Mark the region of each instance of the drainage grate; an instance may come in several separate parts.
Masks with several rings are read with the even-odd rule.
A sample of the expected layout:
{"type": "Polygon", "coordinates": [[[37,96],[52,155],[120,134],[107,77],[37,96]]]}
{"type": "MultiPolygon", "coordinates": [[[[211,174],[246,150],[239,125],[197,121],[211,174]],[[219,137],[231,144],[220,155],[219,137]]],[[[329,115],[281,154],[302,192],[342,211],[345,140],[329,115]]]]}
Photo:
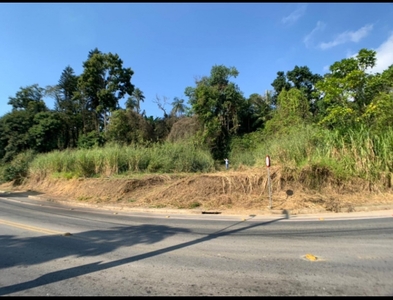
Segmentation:
{"type": "Polygon", "coordinates": [[[221,212],[209,212],[203,211],[202,214],[221,214],[221,212]]]}

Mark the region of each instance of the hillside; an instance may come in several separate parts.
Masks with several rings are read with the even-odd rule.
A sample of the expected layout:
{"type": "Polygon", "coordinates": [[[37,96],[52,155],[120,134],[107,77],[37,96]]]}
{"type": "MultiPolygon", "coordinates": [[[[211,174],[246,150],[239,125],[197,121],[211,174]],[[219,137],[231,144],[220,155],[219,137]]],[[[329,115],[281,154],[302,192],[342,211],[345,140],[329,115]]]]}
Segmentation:
{"type": "MultiPolygon", "coordinates": [[[[270,200],[266,167],[235,171],[231,170],[204,174],[173,174],[139,175],[133,178],[82,178],[76,179],[30,178],[20,185],[13,185],[9,183],[0,185],[0,190],[7,191],[33,191],[40,194],[42,198],[54,201],[66,201],[70,203],[96,206],[115,206],[119,208],[136,209],[154,209],[163,211],[170,209],[198,212],[214,212],[226,214],[237,214],[246,213],[261,214],[269,212],[270,200]]],[[[393,193],[379,190],[375,187],[360,181],[355,181],[343,183],[325,176],[320,178],[315,183],[307,179],[307,171],[303,172],[297,181],[283,177],[279,167],[272,167],[270,171],[271,185],[271,202],[273,211],[288,210],[293,214],[320,212],[324,211],[333,212],[347,212],[363,210],[366,205],[368,210],[373,210],[373,206],[383,207],[393,205],[393,193]],[[310,185],[317,186],[313,189],[309,189],[310,185]]]]}

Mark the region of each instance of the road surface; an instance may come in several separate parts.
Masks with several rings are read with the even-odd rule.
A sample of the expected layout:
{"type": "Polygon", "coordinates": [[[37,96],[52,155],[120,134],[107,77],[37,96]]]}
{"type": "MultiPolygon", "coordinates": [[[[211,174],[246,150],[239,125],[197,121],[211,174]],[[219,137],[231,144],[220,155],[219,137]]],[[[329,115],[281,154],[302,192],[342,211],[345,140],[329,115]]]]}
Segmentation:
{"type": "Polygon", "coordinates": [[[393,295],[393,217],[390,211],[377,217],[333,218],[270,216],[173,215],[125,212],[74,207],[0,194],[0,296],[264,296],[277,295],[326,296],[356,296],[393,295]]]}

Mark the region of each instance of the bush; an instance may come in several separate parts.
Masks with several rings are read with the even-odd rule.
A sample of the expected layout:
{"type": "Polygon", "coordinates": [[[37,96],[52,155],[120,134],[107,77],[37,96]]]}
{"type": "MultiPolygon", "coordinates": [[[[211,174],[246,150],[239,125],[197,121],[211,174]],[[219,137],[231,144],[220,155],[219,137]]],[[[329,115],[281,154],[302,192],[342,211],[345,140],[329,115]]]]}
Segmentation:
{"type": "Polygon", "coordinates": [[[13,180],[16,184],[20,184],[23,180],[25,178],[28,176],[29,166],[30,162],[34,159],[35,155],[33,151],[26,151],[28,152],[21,153],[16,156],[11,162],[10,164],[4,166],[2,172],[2,181],[8,182],[13,180]]]}

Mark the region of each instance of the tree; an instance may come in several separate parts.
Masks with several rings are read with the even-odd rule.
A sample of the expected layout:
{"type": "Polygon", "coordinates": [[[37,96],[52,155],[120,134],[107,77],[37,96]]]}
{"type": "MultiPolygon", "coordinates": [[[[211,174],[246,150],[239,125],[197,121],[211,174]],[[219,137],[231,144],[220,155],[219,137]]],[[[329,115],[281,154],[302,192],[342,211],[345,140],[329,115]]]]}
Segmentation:
{"type": "Polygon", "coordinates": [[[144,117],[138,113],[134,111],[130,110],[124,110],[122,109],[114,111],[110,118],[110,121],[105,135],[108,141],[116,142],[116,143],[128,145],[131,144],[141,144],[145,142],[153,139],[152,134],[152,127],[144,117]]]}
{"type": "Polygon", "coordinates": [[[20,89],[16,94],[15,97],[9,97],[9,101],[8,104],[12,105],[12,111],[1,118],[0,127],[0,144],[4,147],[1,153],[3,162],[9,162],[18,154],[26,150],[35,148],[35,141],[29,132],[30,128],[34,126],[34,118],[37,114],[46,113],[49,111],[42,98],[43,98],[44,89],[35,84],[20,89]]]}
{"type": "Polygon", "coordinates": [[[302,91],[305,95],[308,100],[309,104],[309,108],[312,114],[315,115],[318,113],[318,106],[316,102],[315,91],[315,87],[316,83],[322,79],[322,76],[318,74],[313,74],[307,66],[295,66],[293,70],[287,72],[286,75],[281,71],[277,73],[277,78],[273,81],[272,85],[275,91],[272,98],[274,106],[277,102],[278,95],[283,91],[289,91],[292,87],[302,91]]]}
{"type": "Polygon", "coordinates": [[[323,79],[316,84],[317,91],[321,96],[321,119],[319,123],[328,127],[328,128],[339,127],[343,128],[353,126],[358,118],[366,111],[368,105],[371,103],[373,95],[375,95],[375,88],[373,93],[369,87],[373,86],[377,86],[373,80],[374,75],[368,73],[367,70],[373,68],[376,62],[376,52],[372,50],[361,49],[355,57],[347,58],[335,63],[329,67],[330,73],[326,74],[323,79]]]}
{"type": "Polygon", "coordinates": [[[78,92],[77,96],[81,99],[85,100],[87,108],[94,114],[96,131],[99,132],[106,129],[108,113],[119,108],[119,100],[123,98],[127,94],[131,96],[134,90],[134,86],[131,82],[131,78],[134,73],[130,68],[123,68],[123,63],[117,54],[108,53],[108,54],[101,53],[97,48],[90,52],[88,58],[83,64],[84,70],[78,80],[78,92]]]}
{"type": "Polygon", "coordinates": [[[133,93],[134,94],[132,94],[135,99],[137,104],[136,109],[137,107],[137,112],[139,115],[140,111],[140,102],[144,102],[145,97],[142,91],[138,88],[136,88],[133,93]]]}
{"type": "Polygon", "coordinates": [[[165,107],[168,103],[168,101],[167,97],[164,96],[162,99],[157,95],[156,94],[156,99],[152,101],[157,104],[158,108],[163,111],[164,115],[164,118],[168,118],[169,116],[166,111],[165,107]]]}
{"type": "Polygon", "coordinates": [[[243,105],[245,100],[237,85],[229,81],[230,76],[236,78],[239,73],[236,68],[232,67],[229,68],[222,65],[214,65],[211,70],[210,77],[204,77],[196,81],[196,88],[187,87],[185,93],[188,97],[193,111],[204,126],[202,134],[203,141],[208,143],[214,159],[222,159],[228,155],[231,135],[235,135],[239,127],[239,114],[243,105]]]}
{"type": "Polygon", "coordinates": [[[0,153],[3,162],[10,162],[18,154],[26,150],[31,149],[32,144],[30,139],[29,130],[33,124],[32,119],[32,115],[24,110],[16,110],[3,116],[0,120],[0,136],[2,148],[0,153]]]}
{"type": "Polygon", "coordinates": [[[62,131],[64,124],[59,117],[59,112],[51,112],[41,112],[35,115],[33,121],[33,125],[29,128],[28,132],[32,141],[32,149],[38,152],[49,152],[58,149],[59,137],[58,133],[62,131]]]}
{"type": "Polygon", "coordinates": [[[45,89],[41,88],[38,84],[33,84],[33,85],[22,88],[17,92],[15,97],[9,97],[8,104],[12,106],[12,111],[16,111],[20,110],[27,111],[30,113],[36,113],[48,110],[43,99],[45,89]]]}
{"type": "Polygon", "coordinates": [[[271,134],[279,134],[288,132],[291,127],[302,124],[307,123],[309,119],[311,114],[309,111],[309,104],[305,92],[296,88],[292,88],[288,91],[284,90],[279,94],[277,101],[277,108],[272,119],[266,122],[266,131],[271,134]]]}
{"type": "Polygon", "coordinates": [[[127,100],[125,104],[127,110],[132,110],[136,109],[137,105],[137,101],[134,97],[130,96],[127,100]]]}
{"type": "Polygon", "coordinates": [[[46,89],[46,94],[55,99],[55,106],[54,110],[58,112],[58,116],[62,121],[64,125],[58,135],[62,135],[62,141],[59,145],[60,148],[75,147],[77,146],[78,135],[82,133],[82,128],[87,126],[87,124],[83,125],[82,121],[87,119],[82,117],[85,116],[86,112],[83,105],[76,96],[78,89],[77,85],[78,83],[78,76],[74,75],[74,70],[68,65],[63,71],[57,85],[49,86],[46,89]]]}
{"type": "Polygon", "coordinates": [[[172,105],[171,115],[176,116],[183,115],[186,110],[186,107],[184,103],[184,99],[180,99],[177,97],[175,97],[173,102],[171,103],[172,105]]]}
{"type": "Polygon", "coordinates": [[[277,71],[277,76],[276,78],[271,85],[272,85],[274,89],[273,99],[273,105],[276,105],[277,101],[277,98],[281,91],[284,90],[288,91],[291,87],[291,84],[288,82],[284,72],[283,71],[279,71],[278,73],[277,71]]]}
{"type": "Polygon", "coordinates": [[[264,124],[271,118],[272,107],[273,103],[273,93],[270,91],[266,91],[264,95],[262,95],[254,94],[250,95],[250,99],[252,107],[252,110],[253,116],[255,120],[253,124],[254,127],[257,128],[261,127],[264,124]]]}
{"type": "Polygon", "coordinates": [[[361,118],[362,121],[371,129],[376,133],[380,133],[393,126],[393,113],[392,115],[393,107],[393,64],[381,74],[378,73],[371,77],[365,91],[366,95],[372,99],[361,118]]]}
{"type": "Polygon", "coordinates": [[[121,144],[130,144],[132,139],[131,138],[131,134],[134,129],[132,128],[127,114],[127,110],[117,110],[112,114],[110,118],[110,122],[105,135],[108,141],[112,141],[121,144]]]}

